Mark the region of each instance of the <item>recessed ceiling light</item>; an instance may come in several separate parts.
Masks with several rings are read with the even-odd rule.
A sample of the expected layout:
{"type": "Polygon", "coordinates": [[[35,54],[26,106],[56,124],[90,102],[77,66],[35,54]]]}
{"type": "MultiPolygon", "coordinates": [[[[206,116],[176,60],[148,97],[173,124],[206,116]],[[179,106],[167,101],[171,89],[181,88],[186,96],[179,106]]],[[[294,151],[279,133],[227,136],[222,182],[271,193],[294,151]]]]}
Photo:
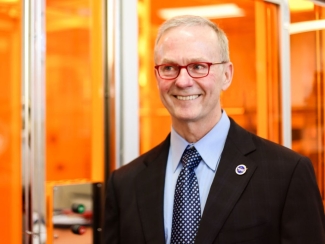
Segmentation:
{"type": "Polygon", "coordinates": [[[289,0],[289,5],[290,11],[295,12],[302,11],[306,11],[313,10],[314,8],[314,4],[312,2],[305,0],[289,0]]]}
{"type": "Polygon", "coordinates": [[[212,19],[223,18],[240,17],[245,15],[245,12],[235,4],[218,4],[220,5],[215,4],[217,5],[212,5],[198,6],[192,7],[172,8],[160,9],[158,12],[159,17],[163,19],[168,19],[176,16],[183,15],[196,15],[212,19]]]}
{"type": "Polygon", "coordinates": [[[17,3],[20,1],[18,0],[1,0],[1,3],[17,3]]]}
{"type": "Polygon", "coordinates": [[[320,30],[325,29],[325,20],[314,20],[312,21],[307,21],[294,23],[290,24],[289,30],[290,34],[295,34],[312,31],[320,30]]]}

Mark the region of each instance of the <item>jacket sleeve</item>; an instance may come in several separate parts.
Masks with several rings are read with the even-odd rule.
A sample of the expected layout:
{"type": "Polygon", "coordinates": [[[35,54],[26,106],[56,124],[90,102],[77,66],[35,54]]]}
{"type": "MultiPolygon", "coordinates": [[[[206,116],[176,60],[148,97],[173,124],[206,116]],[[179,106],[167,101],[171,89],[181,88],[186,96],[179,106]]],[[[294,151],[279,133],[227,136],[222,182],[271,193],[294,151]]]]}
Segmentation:
{"type": "Polygon", "coordinates": [[[303,156],[298,162],[292,174],[291,181],[288,190],[282,214],[281,223],[281,243],[286,244],[310,243],[317,244],[325,244],[325,221],[323,204],[317,184],[313,167],[309,159],[303,156]]]}
{"type": "Polygon", "coordinates": [[[120,243],[119,236],[119,213],[118,206],[115,193],[114,184],[114,172],[113,172],[110,177],[108,183],[106,192],[105,207],[104,227],[103,230],[103,238],[104,244],[116,244],[120,243]]]}

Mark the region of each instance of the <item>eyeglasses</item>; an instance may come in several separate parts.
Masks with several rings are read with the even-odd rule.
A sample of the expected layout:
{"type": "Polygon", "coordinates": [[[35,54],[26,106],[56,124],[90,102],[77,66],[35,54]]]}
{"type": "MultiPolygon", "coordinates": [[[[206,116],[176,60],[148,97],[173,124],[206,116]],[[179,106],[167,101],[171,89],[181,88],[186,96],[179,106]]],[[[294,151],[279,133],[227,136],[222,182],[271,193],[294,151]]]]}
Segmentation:
{"type": "Polygon", "coordinates": [[[167,80],[171,80],[175,79],[179,76],[181,68],[185,68],[190,76],[193,78],[201,78],[205,77],[209,74],[210,68],[211,65],[215,65],[227,63],[228,62],[224,61],[222,62],[213,63],[209,62],[198,62],[190,63],[184,66],[179,65],[175,64],[163,64],[154,66],[154,67],[157,71],[160,78],[167,80]]]}

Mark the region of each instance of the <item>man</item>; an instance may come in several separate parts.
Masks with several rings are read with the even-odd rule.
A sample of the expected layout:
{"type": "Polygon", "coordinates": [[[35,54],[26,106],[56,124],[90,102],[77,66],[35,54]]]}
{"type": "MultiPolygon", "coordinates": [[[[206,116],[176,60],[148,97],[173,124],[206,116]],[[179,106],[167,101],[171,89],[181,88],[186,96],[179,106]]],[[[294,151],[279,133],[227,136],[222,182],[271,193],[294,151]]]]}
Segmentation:
{"type": "Polygon", "coordinates": [[[104,235],[106,244],[121,243],[203,243],[238,243],[253,244],[277,243],[308,244],[325,243],[325,225],[323,204],[316,182],[314,173],[310,160],[288,149],[258,137],[248,132],[235,123],[220,106],[220,93],[230,86],[233,75],[233,64],[229,61],[228,42],[224,32],[208,20],[195,16],[179,16],[166,21],[159,30],[154,51],[155,74],[161,99],[172,117],[172,129],[170,135],[158,146],[111,174],[108,187],[106,202],[104,235]]]}

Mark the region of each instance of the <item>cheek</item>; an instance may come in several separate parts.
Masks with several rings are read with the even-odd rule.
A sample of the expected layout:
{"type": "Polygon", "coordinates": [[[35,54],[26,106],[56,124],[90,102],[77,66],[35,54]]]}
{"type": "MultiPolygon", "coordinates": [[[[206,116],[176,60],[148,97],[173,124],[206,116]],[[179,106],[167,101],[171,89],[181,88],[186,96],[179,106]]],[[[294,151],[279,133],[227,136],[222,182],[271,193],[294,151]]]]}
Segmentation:
{"type": "Polygon", "coordinates": [[[210,74],[205,81],[201,83],[201,86],[204,87],[204,90],[209,93],[209,92],[213,93],[220,92],[220,91],[222,88],[222,86],[221,77],[215,74],[210,74]]]}
{"type": "Polygon", "coordinates": [[[218,75],[214,75],[213,80],[214,78],[214,84],[217,90],[218,89],[220,93],[222,89],[223,91],[224,81],[224,77],[220,74],[218,75]]]}
{"type": "Polygon", "coordinates": [[[169,84],[163,81],[158,81],[157,86],[158,84],[158,89],[161,96],[163,96],[168,93],[170,86],[169,84]]]}

